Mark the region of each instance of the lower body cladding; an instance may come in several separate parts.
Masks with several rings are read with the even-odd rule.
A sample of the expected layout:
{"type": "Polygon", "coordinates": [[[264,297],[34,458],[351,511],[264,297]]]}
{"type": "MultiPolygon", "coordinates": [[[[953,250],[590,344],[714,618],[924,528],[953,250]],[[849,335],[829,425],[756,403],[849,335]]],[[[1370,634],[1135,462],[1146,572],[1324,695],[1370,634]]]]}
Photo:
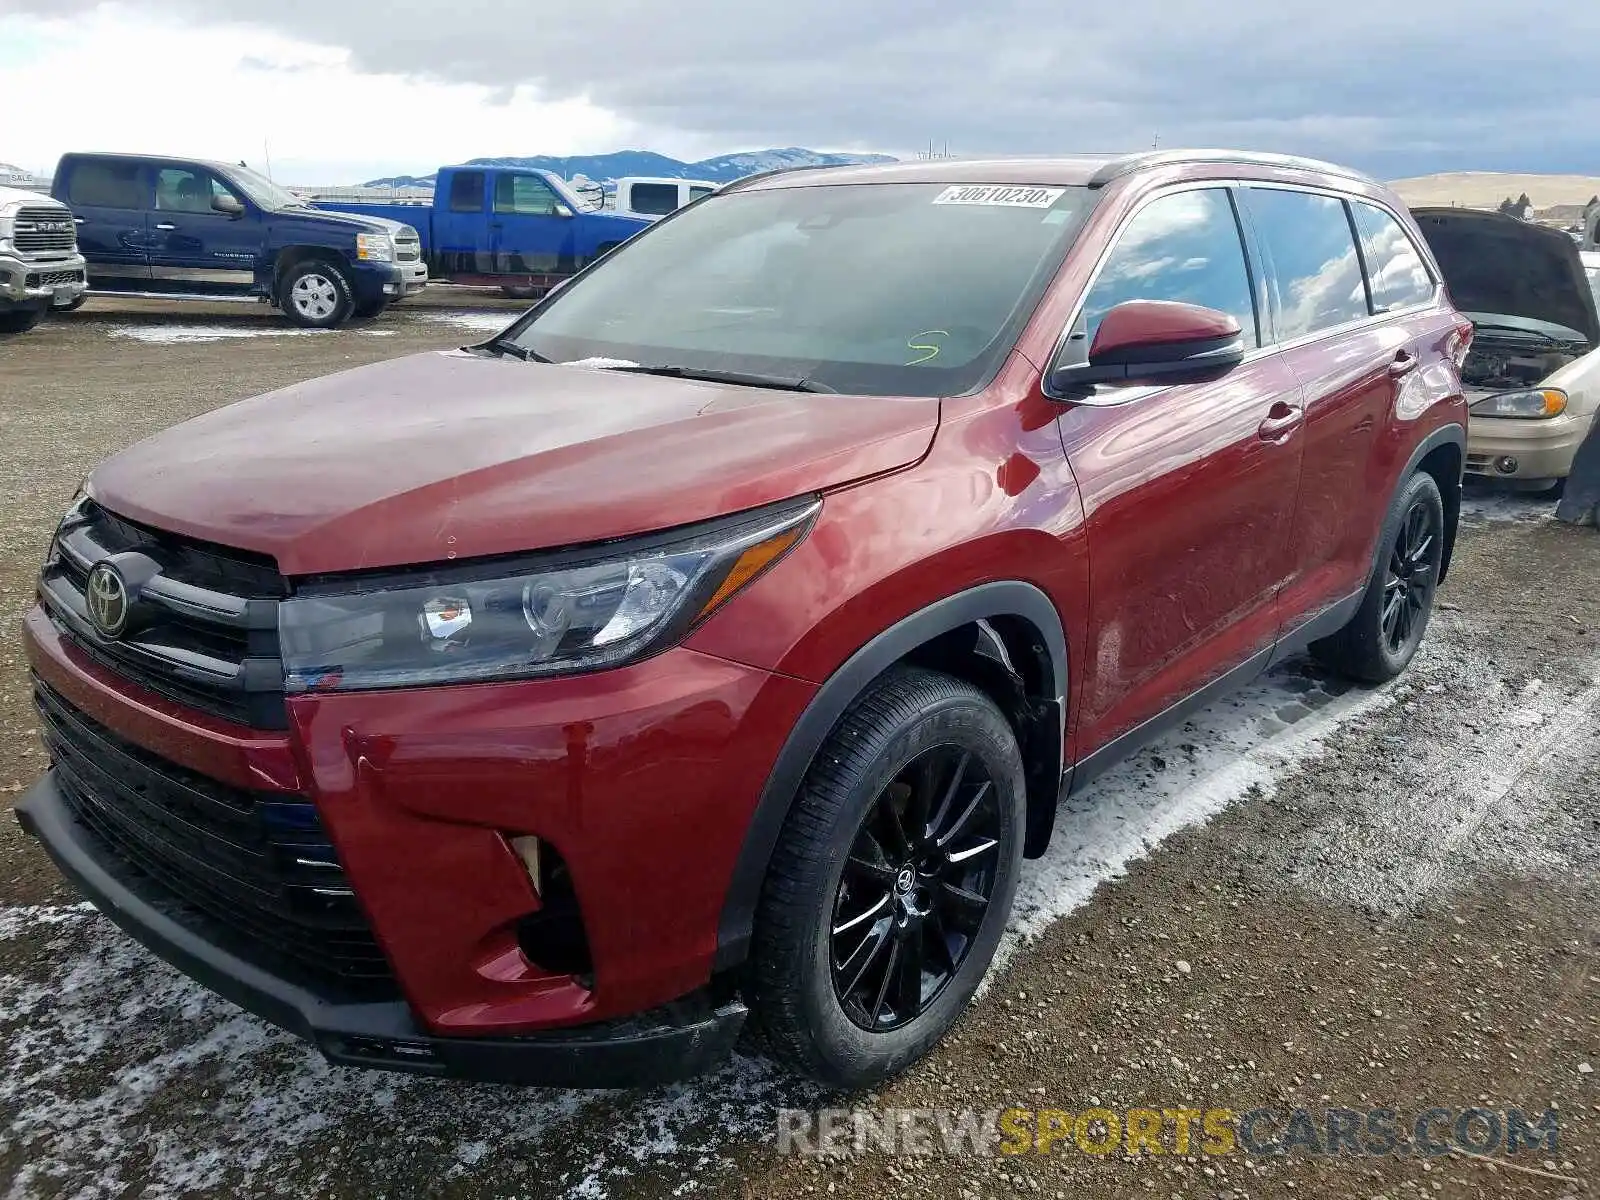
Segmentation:
{"type": "Polygon", "coordinates": [[[86,266],[82,257],[75,255],[69,257],[44,261],[25,260],[7,255],[0,255],[0,312],[29,309],[42,311],[52,307],[65,307],[84,294],[87,287],[86,266]]]}
{"type": "Polygon", "coordinates": [[[318,1046],[331,1061],[476,1079],[584,1087],[649,1085],[699,1073],[730,1052],[746,1016],[742,1003],[713,973],[718,921],[751,812],[786,733],[815,690],[811,685],[680,648],[625,668],[549,681],[291,697],[288,732],[251,731],[131,687],[68,644],[38,609],[28,615],[25,637],[54,766],[17,805],[18,818],[82,892],[135,938],[202,984],[318,1046]]]}
{"type": "Polygon", "coordinates": [[[1569,475],[1575,455],[1594,419],[1593,414],[1565,414],[1547,419],[1535,419],[1475,416],[1470,419],[1465,470],[1469,475],[1525,483],[1529,486],[1548,486],[1569,475]]]}

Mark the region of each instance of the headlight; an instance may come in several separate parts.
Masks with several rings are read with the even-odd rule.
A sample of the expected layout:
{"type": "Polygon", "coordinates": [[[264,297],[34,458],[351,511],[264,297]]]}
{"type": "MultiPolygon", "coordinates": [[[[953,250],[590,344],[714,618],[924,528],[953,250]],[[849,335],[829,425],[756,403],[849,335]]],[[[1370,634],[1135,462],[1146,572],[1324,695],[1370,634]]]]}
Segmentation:
{"type": "Polygon", "coordinates": [[[525,678],[600,669],[637,659],[675,640],[782,557],[803,538],[820,506],[815,499],[732,520],[589,551],[559,553],[511,566],[503,561],[375,578],[369,585],[353,582],[306,586],[279,607],[280,640],[288,692],[351,690],[525,678]]]}
{"type": "Polygon", "coordinates": [[[393,241],[387,233],[359,233],[357,237],[357,258],[364,261],[383,262],[393,262],[395,254],[393,241]]]}
{"type": "Polygon", "coordinates": [[[1540,419],[1554,417],[1565,411],[1568,401],[1567,393],[1559,389],[1548,388],[1513,391],[1489,396],[1473,403],[1469,414],[1478,416],[1540,419]]]}

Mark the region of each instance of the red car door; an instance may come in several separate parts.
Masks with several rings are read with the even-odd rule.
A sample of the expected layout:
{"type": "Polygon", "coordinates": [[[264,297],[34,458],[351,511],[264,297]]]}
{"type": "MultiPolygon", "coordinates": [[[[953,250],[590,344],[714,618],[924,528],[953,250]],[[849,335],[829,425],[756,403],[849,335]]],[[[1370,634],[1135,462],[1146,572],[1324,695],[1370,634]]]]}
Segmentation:
{"type": "MultiPolygon", "coordinates": [[[[1085,506],[1091,579],[1088,658],[1077,673],[1079,762],[1236,668],[1263,665],[1278,631],[1277,592],[1290,572],[1289,537],[1302,456],[1299,385],[1287,365],[1273,354],[1258,354],[1214,382],[1163,387],[1105,387],[1064,411],[1057,424],[1085,506]]],[[[1265,340],[1237,215],[1227,187],[1211,186],[1160,193],[1127,219],[1090,288],[1062,355],[1083,355],[1104,312],[1131,299],[1185,301],[1236,315],[1252,352],[1265,340]]]]}
{"type": "Polygon", "coordinates": [[[1281,602],[1285,635],[1364,588],[1371,568],[1371,550],[1387,505],[1395,466],[1375,451],[1402,389],[1413,384],[1443,317],[1434,304],[1435,282],[1410,237],[1393,215],[1376,206],[1330,194],[1256,183],[1236,193],[1257,239],[1281,357],[1295,373],[1305,396],[1304,464],[1291,535],[1290,572],[1281,602]]]}

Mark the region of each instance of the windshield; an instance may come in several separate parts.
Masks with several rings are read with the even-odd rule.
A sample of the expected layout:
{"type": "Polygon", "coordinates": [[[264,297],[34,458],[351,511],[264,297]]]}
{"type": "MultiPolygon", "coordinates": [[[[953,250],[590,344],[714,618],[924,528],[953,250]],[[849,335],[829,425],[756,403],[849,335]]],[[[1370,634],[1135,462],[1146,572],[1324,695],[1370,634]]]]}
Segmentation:
{"type": "Polygon", "coordinates": [[[240,187],[258,207],[271,211],[298,206],[306,206],[306,202],[291,192],[247,167],[230,167],[227,173],[230,179],[240,187]]]}
{"type": "Polygon", "coordinates": [[[1598,308],[1600,308],[1600,265],[1590,265],[1585,268],[1587,277],[1598,308]]]}
{"type": "Polygon", "coordinates": [[[1059,265],[1092,200],[1083,187],[1000,188],[941,184],[817,185],[719,194],[673,216],[630,241],[514,327],[509,339],[522,349],[557,363],[589,359],[802,379],[842,393],[936,396],[966,392],[992,378],[1059,265]]]}

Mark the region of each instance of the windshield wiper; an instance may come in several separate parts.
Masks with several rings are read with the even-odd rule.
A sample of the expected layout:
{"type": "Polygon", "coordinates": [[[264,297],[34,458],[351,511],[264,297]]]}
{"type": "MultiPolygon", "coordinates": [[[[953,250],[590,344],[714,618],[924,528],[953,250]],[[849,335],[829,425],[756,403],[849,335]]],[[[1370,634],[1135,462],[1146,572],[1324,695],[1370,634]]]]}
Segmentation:
{"type": "Polygon", "coordinates": [[[1585,340],[1582,335],[1575,332],[1572,337],[1561,337],[1544,331],[1527,329],[1521,326],[1491,322],[1473,321],[1474,327],[1480,331],[1491,331],[1518,335],[1522,338],[1550,345],[1559,346],[1581,343],[1585,340]]]}
{"type": "Polygon", "coordinates": [[[509,339],[497,337],[483,344],[482,348],[501,356],[508,355],[525,362],[548,363],[552,361],[540,354],[509,339]]]}
{"type": "Polygon", "coordinates": [[[607,368],[622,373],[634,373],[789,391],[833,394],[835,389],[807,378],[662,364],[658,365],[635,365],[607,368]]]}

